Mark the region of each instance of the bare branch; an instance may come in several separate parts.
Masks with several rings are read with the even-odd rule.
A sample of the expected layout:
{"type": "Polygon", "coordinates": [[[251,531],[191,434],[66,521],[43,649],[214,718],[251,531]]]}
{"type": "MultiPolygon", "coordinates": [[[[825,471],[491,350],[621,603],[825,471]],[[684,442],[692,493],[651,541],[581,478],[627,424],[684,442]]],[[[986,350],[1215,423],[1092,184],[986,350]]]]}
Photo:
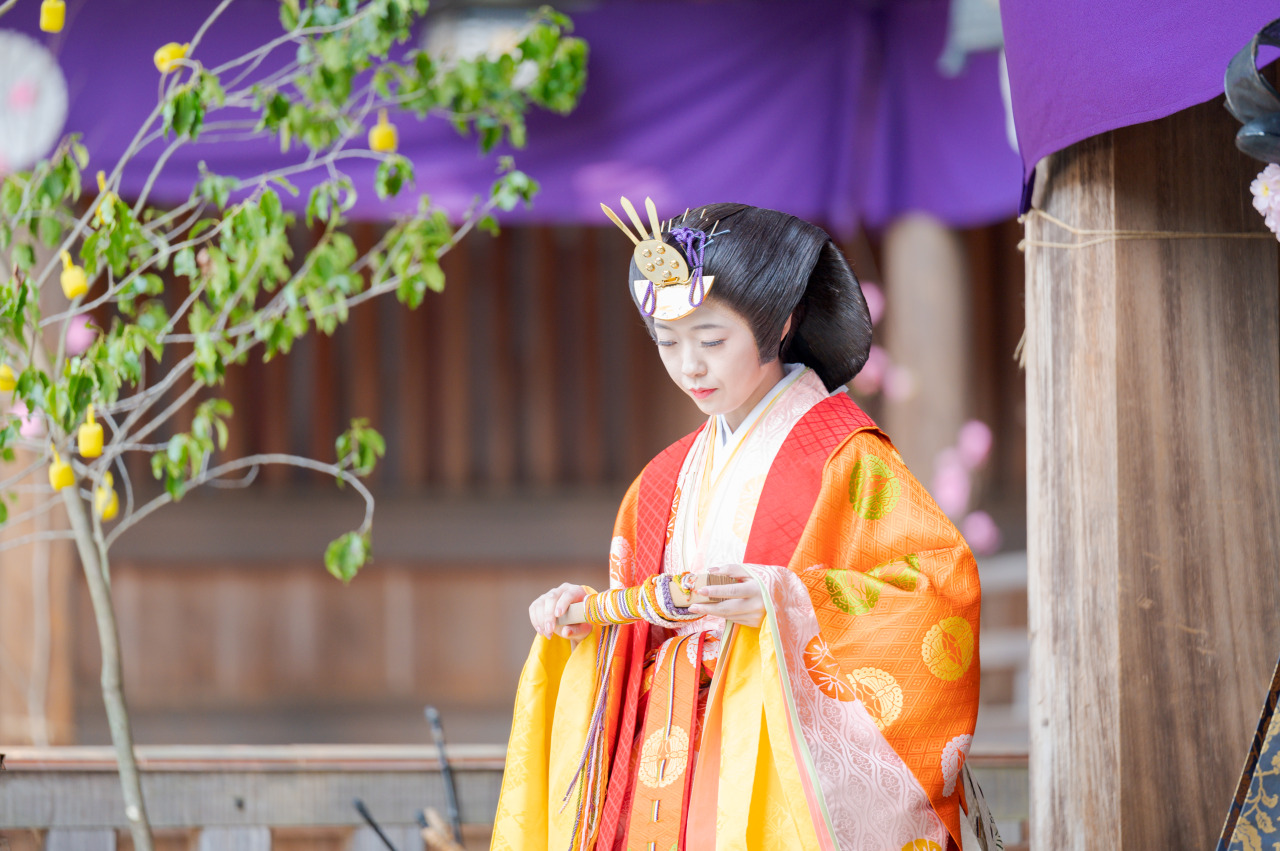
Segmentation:
{"type": "Polygon", "coordinates": [[[209,16],[207,17],[189,43],[190,47],[188,53],[194,53],[199,44],[208,30],[230,5],[233,0],[222,0],[209,16]]]}
{"type": "Polygon", "coordinates": [[[46,459],[42,457],[19,472],[0,482],[0,491],[9,490],[23,480],[38,470],[42,469],[46,463],[46,459]]]}
{"type": "Polygon", "coordinates": [[[0,539],[0,552],[5,551],[38,541],[75,540],[75,533],[69,530],[49,530],[41,532],[32,533],[15,538],[6,540],[0,539]]]}
{"type": "Polygon", "coordinates": [[[10,528],[29,519],[37,517],[46,513],[56,504],[62,500],[56,493],[52,498],[32,508],[15,515],[10,516],[4,523],[10,528]]]}
{"type": "MultiPolygon", "coordinates": [[[[366,506],[364,519],[360,527],[360,532],[367,532],[372,526],[374,499],[367,487],[352,473],[337,466],[301,456],[277,453],[269,453],[249,456],[217,466],[188,481],[183,490],[188,491],[239,470],[250,469],[266,465],[285,465],[308,469],[329,475],[352,486],[363,498],[366,506]]],[[[159,508],[174,501],[172,496],[167,492],[150,500],[131,515],[120,521],[106,538],[105,543],[108,549],[122,533],[159,508]]]]}

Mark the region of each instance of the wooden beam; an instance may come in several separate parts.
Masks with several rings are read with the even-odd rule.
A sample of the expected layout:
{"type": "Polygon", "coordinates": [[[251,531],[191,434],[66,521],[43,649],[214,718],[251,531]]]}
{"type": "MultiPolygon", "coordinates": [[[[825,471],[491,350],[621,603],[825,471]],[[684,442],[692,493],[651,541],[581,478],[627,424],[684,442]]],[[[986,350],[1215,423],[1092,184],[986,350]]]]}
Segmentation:
{"type": "MultiPolygon", "coordinates": [[[[172,837],[181,829],[203,829],[199,847],[225,848],[229,845],[205,843],[235,833],[258,830],[262,836],[302,833],[301,828],[355,827],[354,848],[375,848],[361,832],[365,824],[351,803],[358,796],[402,851],[414,848],[416,812],[429,807],[446,813],[443,782],[433,745],[295,745],[260,747],[139,746],[138,751],[153,826],[172,837]]],[[[108,747],[10,749],[11,772],[3,781],[5,794],[0,796],[0,840],[25,829],[92,830],[124,827],[113,754],[108,747]]],[[[505,760],[503,746],[453,745],[446,748],[457,785],[464,836],[472,848],[480,826],[492,824],[505,760]]],[[[1017,754],[974,755],[968,760],[1000,824],[1018,824],[1026,818],[1026,759],[1017,754]]]]}
{"type": "MultiPolygon", "coordinates": [[[[434,746],[284,746],[272,748],[224,747],[216,748],[138,747],[150,819],[155,828],[196,827],[239,830],[283,826],[364,826],[363,819],[352,805],[353,798],[361,798],[384,826],[411,826],[418,810],[427,807],[447,812],[445,789],[434,746]]],[[[9,750],[0,804],[0,829],[29,828],[94,829],[126,827],[117,778],[109,747],[9,750]]],[[[504,748],[497,746],[451,746],[448,751],[457,786],[462,822],[469,824],[491,824],[501,781],[504,748]]]]}
{"type": "MultiPolygon", "coordinates": [[[[1105,239],[1080,249],[1038,245],[1074,241],[1077,236],[1034,216],[1027,229],[1028,547],[1032,647],[1031,720],[1032,848],[1211,848],[1221,827],[1254,726],[1280,637],[1280,432],[1280,306],[1275,239],[1105,239]]],[[[1087,140],[1042,163],[1039,208],[1077,228],[1105,231],[1262,232],[1261,218],[1250,208],[1247,185],[1260,166],[1234,151],[1234,127],[1219,100],[1152,122],[1087,140]]]]}

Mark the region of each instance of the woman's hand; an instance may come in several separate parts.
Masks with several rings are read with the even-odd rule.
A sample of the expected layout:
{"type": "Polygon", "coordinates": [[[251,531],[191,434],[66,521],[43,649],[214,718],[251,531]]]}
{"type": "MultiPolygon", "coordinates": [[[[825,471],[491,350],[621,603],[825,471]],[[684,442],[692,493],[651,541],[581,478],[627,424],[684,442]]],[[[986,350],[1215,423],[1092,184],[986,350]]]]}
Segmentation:
{"type": "Polygon", "coordinates": [[[711,603],[692,604],[691,609],[695,613],[719,617],[729,622],[758,629],[764,619],[766,611],[762,588],[758,582],[750,576],[742,565],[731,564],[709,568],[707,572],[732,577],[737,581],[731,584],[713,585],[697,589],[697,594],[717,599],[711,603]]]}
{"type": "Polygon", "coordinates": [[[591,632],[592,628],[590,624],[576,624],[557,627],[556,620],[568,610],[570,604],[582,601],[587,595],[586,589],[579,585],[564,583],[539,596],[531,605],[529,609],[530,620],[538,634],[548,638],[555,634],[575,641],[583,638],[591,632]]]}

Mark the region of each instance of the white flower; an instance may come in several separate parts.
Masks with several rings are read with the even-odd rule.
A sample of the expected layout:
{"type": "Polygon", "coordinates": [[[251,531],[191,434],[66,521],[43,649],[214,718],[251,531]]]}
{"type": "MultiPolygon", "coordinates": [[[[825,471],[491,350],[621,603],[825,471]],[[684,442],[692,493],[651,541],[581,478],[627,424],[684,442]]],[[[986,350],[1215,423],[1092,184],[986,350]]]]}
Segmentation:
{"type": "Polygon", "coordinates": [[[941,764],[944,780],[943,796],[947,797],[954,793],[961,769],[966,759],[972,740],[972,735],[964,734],[955,737],[947,744],[941,756],[941,764]]]}
{"type": "Polygon", "coordinates": [[[1280,236],[1280,165],[1272,163],[1267,165],[1250,186],[1255,209],[1264,216],[1264,221],[1268,228],[1280,236]]]}

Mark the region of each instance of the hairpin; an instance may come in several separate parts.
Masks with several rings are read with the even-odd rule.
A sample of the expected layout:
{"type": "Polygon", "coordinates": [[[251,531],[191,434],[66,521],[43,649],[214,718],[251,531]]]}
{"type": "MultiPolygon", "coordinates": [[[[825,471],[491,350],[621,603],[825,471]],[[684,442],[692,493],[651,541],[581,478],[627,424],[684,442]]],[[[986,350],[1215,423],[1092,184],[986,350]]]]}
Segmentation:
{"type": "Polygon", "coordinates": [[[669,220],[664,229],[651,198],[644,199],[652,235],[648,231],[630,200],[622,196],[620,204],[636,229],[635,234],[611,208],[602,203],[602,211],[634,242],[633,258],[644,279],[631,282],[643,313],[657,319],[672,320],[687,315],[703,303],[714,282],[714,276],[702,276],[703,253],[714,237],[728,232],[716,233],[714,225],[710,233],[686,225],[689,209],[680,219],[682,227],[672,229],[675,219],[669,220]],[[666,229],[684,254],[665,243],[661,235],[666,229]],[[686,285],[688,289],[676,289],[686,285]]]}

